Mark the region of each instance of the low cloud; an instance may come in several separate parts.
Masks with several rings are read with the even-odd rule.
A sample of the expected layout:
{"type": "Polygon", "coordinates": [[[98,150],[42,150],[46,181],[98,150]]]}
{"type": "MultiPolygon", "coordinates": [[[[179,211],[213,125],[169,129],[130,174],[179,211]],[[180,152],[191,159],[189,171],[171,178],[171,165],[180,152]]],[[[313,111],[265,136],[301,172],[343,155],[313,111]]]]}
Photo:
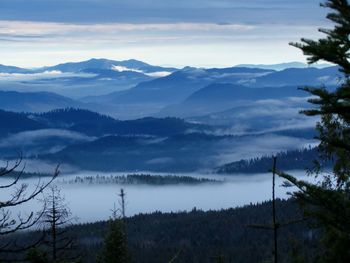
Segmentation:
{"type": "Polygon", "coordinates": [[[94,24],[55,23],[51,22],[16,21],[0,20],[0,38],[9,41],[13,41],[24,42],[28,41],[37,42],[53,42],[59,39],[67,39],[74,40],[85,39],[106,41],[108,39],[116,40],[122,37],[131,37],[135,38],[137,36],[129,34],[137,34],[138,37],[143,38],[148,35],[149,36],[153,34],[153,39],[159,38],[161,33],[166,33],[167,37],[172,36],[176,36],[176,34],[185,34],[186,32],[206,34],[213,34],[233,32],[247,32],[258,29],[256,26],[247,24],[227,24],[205,23],[133,23],[116,23],[94,24]],[[99,35],[98,39],[94,38],[99,35]]]}
{"type": "Polygon", "coordinates": [[[226,144],[230,146],[217,157],[218,162],[221,164],[237,161],[244,159],[248,159],[268,155],[272,155],[282,151],[291,150],[308,147],[310,145],[314,146],[318,143],[314,140],[310,140],[279,135],[267,134],[268,135],[252,136],[243,136],[238,140],[234,142],[227,141],[226,144]]]}
{"type": "Polygon", "coordinates": [[[0,147],[13,147],[22,146],[20,147],[27,146],[36,145],[36,144],[48,139],[53,138],[76,141],[91,141],[95,139],[94,137],[90,137],[76,132],[72,132],[67,130],[53,129],[43,129],[41,130],[21,132],[10,136],[4,139],[0,140],[0,147]]]}
{"type": "Polygon", "coordinates": [[[113,65],[112,70],[119,72],[130,71],[139,73],[144,74],[148,76],[155,77],[164,77],[169,75],[173,73],[171,72],[164,71],[148,73],[143,71],[143,70],[129,68],[122,66],[114,66],[113,65]]]}
{"type": "Polygon", "coordinates": [[[65,73],[58,71],[44,71],[46,72],[34,73],[0,73],[0,82],[5,81],[26,81],[42,79],[59,78],[77,77],[84,78],[88,78],[97,76],[95,74],[85,73],[65,73]]]}

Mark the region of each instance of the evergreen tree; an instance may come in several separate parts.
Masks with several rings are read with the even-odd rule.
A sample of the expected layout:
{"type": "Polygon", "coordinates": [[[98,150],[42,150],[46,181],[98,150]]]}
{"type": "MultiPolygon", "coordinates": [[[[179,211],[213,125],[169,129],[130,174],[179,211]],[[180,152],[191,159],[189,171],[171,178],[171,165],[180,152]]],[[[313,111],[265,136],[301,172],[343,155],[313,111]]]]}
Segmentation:
{"type": "Polygon", "coordinates": [[[130,261],[127,247],[127,243],[126,236],[124,233],[124,222],[120,219],[111,219],[109,223],[108,233],[105,238],[104,246],[102,256],[98,261],[105,263],[126,263],[130,261]]]}
{"type": "Polygon", "coordinates": [[[331,29],[319,29],[326,37],[318,40],[302,39],[300,43],[290,43],[301,50],[308,58],[308,63],[314,63],[320,61],[326,61],[339,66],[340,75],[338,87],[334,90],[324,87],[313,88],[309,87],[303,88],[315,97],[308,101],[315,105],[315,109],[303,111],[307,116],[320,116],[321,120],[317,123],[318,137],[320,141],[319,158],[313,171],[318,179],[317,184],[301,181],[290,175],[280,172],[278,173],[300,189],[294,194],[304,207],[306,214],[314,219],[315,225],[323,230],[323,243],[322,252],[316,260],[318,262],[350,262],[350,140],[350,38],[350,6],[347,0],[327,0],[322,6],[332,9],[327,18],[336,25],[331,29]],[[334,165],[331,173],[326,174],[322,169],[322,162],[333,160],[334,165]]]}
{"type": "Polygon", "coordinates": [[[27,254],[27,258],[28,262],[33,263],[49,263],[49,261],[46,254],[38,249],[37,248],[33,248],[29,250],[27,254]]]}

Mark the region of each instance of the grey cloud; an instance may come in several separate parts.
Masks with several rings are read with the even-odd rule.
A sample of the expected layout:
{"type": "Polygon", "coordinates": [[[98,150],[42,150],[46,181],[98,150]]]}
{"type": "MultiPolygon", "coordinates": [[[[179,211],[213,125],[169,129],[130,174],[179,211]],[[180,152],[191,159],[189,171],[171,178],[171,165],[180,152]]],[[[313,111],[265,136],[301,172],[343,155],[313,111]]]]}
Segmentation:
{"type": "Polygon", "coordinates": [[[31,131],[21,132],[10,136],[0,141],[0,147],[6,147],[27,146],[34,145],[41,142],[42,140],[51,138],[55,137],[60,138],[67,140],[78,141],[90,141],[94,139],[93,137],[89,137],[85,135],[75,132],[65,130],[53,129],[42,129],[44,130],[31,131]]]}
{"type": "MultiPolygon", "coordinates": [[[[84,78],[91,78],[96,76],[95,74],[85,73],[63,73],[59,71],[44,71],[46,72],[32,73],[0,73],[0,83],[16,82],[21,81],[45,80],[63,78],[75,77],[84,78]]],[[[0,40],[1,42],[1,37],[0,40]]]]}
{"type": "Polygon", "coordinates": [[[2,0],[0,14],[0,19],[5,20],[55,21],[60,22],[80,22],[84,23],[107,22],[157,23],[172,22],[200,22],[223,23],[281,23],[306,24],[318,22],[324,17],[324,10],[318,7],[319,0],[310,0],[306,1],[272,0],[267,1],[257,0],[244,1],[240,0],[182,0],[178,1],[168,0],[131,0],[126,1],[116,0],[64,0],[60,1],[46,0],[2,0]]]}
{"type": "Polygon", "coordinates": [[[220,164],[224,164],[229,162],[238,161],[242,159],[248,159],[256,157],[267,156],[274,154],[278,152],[283,151],[299,148],[304,148],[310,145],[315,145],[316,140],[310,140],[298,138],[269,134],[258,136],[255,135],[251,136],[243,136],[238,140],[234,142],[229,141],[223,142],[225,143],[228,150],[222,151],[218,157],[217,155],[217,159],[220,164]],[[230,145],[230,149],[228,146],[226,145],[230,145]]]}

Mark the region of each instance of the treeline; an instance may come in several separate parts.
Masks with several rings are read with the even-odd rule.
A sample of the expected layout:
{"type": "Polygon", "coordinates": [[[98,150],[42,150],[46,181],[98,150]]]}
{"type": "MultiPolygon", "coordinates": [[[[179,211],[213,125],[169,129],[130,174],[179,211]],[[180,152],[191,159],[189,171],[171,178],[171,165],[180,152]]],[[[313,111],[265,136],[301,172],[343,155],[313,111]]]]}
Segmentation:
{"type": "Polygon", "coordinates": [[[162,175],[140,174],[128,174],[130,175],[116,176],[103,176],[99,175],[95,176],[86,176],[82,177],[78,176],[73,179],[69,180],[62,180],[63,183],[74,184],[108,184],[131,185],[141,184],[150,185],[176,185],[181,184],[192,185],[210,183],[220,183],[221,181],[205,178],[197,178],[189,176],[162,175]]]}
{"type": "MultiPolygon", "coordinates": [[[[309,147],[311,148],[307,148],[282,152],[278,153],[276,156],[278,160],[278,169],[283,170],[295,170],[299,169],[302,170],[313,169],[315,165],[315,160],[317,160],[319,156],[318,148],[313,148],[309,147]]],[[[217,168],[216,172],[223,174],[248,173],[263,173],[271,171],[271,164],[273,161],[273,156],[263,156],[263,157],[248,159],[250,160],[242,160],[230,163],[217,168]]],[[[324,168],[331,167],[332,164],[331,161],[323,161],[320,165],[324,168]]]]}
{"type": "MultiPolygon", "coordinates": [[[[273,240],[271,231],[267,230],[255,229],[252,225],[260,224],[271,225],[271,201],[255,205],[251,204],[243,207],[218,211],[211,211],[205,212],[194,208],[191,212],[169,213],[156,212],[151,214],[142,214],[126,219],[126,223],[128,246],[133,262],[152,263],[161,263],[168,262],[176,255],[176,262],[180,263],[231,262],[240,263],[263,262],[269,262],[272,256],[273,240]]],[[[279,254],[280,262],[293,262],[296,256],[304,258],[307,263],[315,250],[315,244],[318,237],[317,232],[311,231],[304,222],[287,225],[279,230],[279,254]]],[[[76,252],[81,256],[82,262],[91,263],[96,262],[96,255],[99,255],[103,246],[103,242],[108,230],[108,222],[98,222],[89,224],[75,225],[66,229],[71,235],[76,237],[79,246],[76,252]]],[[[302,214],[296,203],[292,200],[285,201],[277,200],[278,221],[287,222],[293,219],[302,219],[302,214]]],[[[28,241],[35,238],[38,233],[19,234],[20,239],[28,241]]]]}

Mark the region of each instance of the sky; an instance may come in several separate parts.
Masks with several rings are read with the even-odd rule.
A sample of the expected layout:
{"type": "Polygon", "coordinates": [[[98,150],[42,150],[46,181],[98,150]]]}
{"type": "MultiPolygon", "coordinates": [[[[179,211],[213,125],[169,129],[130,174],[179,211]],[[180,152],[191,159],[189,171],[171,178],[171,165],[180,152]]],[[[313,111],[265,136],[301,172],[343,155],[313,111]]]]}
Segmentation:
{"type": "Polygon", "coordinates": [[[184,67],[182,66],[222,67],[248,63],[259,64],[271,64],[292,61],[306,61],[300,51],[287,44],[292,41],[298,41],[301,37],[316,38],[321,36],[316,29],[329,26],[325,16],[327,10],[319,6],[320,0],[0,0],[0,64],[28,67],[37,67],[71,61],[79,61],[92,58],[104,58],[121,60],[134,58],[156,65],[184,67]]]}

